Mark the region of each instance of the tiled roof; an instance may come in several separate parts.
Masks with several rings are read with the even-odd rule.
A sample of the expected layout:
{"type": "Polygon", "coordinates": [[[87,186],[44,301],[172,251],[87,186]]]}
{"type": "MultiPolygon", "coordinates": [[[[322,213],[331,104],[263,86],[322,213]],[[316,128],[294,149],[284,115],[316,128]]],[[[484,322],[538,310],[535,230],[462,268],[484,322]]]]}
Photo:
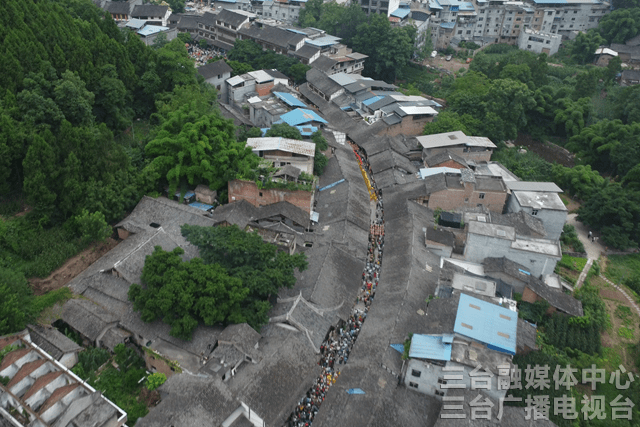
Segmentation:
{"type": "Polygon", "coordinates": [[[247,146],[252,148],[253,151],[266,151],[277,150],[294,153],[310,157],[315,156],[315,144],[308,142],[279,137],[267,137],[263,138],[249,138],[247,141],[247,146]]]}

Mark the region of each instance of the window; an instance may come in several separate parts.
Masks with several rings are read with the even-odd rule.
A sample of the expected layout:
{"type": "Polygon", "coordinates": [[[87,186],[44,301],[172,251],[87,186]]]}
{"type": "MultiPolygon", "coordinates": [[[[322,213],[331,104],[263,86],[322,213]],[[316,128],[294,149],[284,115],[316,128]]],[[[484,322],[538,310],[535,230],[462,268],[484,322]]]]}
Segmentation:
{"type": "Polygon", "coordinates": [[[479,21],[483,21],[483,17],[481,17],[477,20],[479,21]]]}
{"type": "Polygon", "coordinates": [[[439,396],[444,396],[445,394],[444,392],[436,389],[435,392],[436,395],[439,396]]]}
{"type": "Polygon", "coordinates": [[[471,32],[472,31],[468,30],[467,29],[466,34],[471,34],[471,32]]]}
{"type": "Polygon", "coordinates": [[[485,193],[480,193],[479,195],[479,199],[484,199],[485,197],[485,193]]]}
{"type": "Polygon", "coordinates": [[[572,18],[572,21],[575,21],[575,18],[572,18]]]}
{"type": "Polygon", "coordinates": [[[419,378],[421,375],[421,371],[418,371],[414,369],[413,368],[411,374],[414,378],[415,377],[419,378]]]}
{"type": "Polygon", "coordinates": [[[459,30],[458,33],[460,36],[462,34],[462,30],[459,30]]]}
{"type": "Polygon", "coordinates": [[[469,200],[469,198],[466,198],[464,200],[466,204],[469,200]]]}
{"type": "Polygon", "coordinates": [[[576,10],[575,9],[574,14],[577,14],[579,12],[576,10]]]}
{"type": "Polygon", "coordinates": [[[513,26],[516,28],[517,28],[521,27],[518,25],[513,26]]]}
{"type": "Polygon", "coordinates": [[[521,19],[522,18],[518,17],[517,16],[516,21],[521,21],[521,19]]]}
{"type": "Polygon", "coordinates": [[[485,10],[480,10],[480,13],[483,14],[484,14],[485,10]]]}
{"type": "Polygon", "coordinates": [[[548,16],[552,16],[553,15],[553,11],[549,11],[547,14],[548,16]]]}
{"type": "Polygon", "coordinates": [[[547,39],[546,44],[550,44],[550,41],[548,40],[547,39]]]}
{"type": "Polygon", "coordinates": [[[262,197],[263,195],[263,193],[261,192],[259,192],[259,197],[262,197]]]}
{"type": "Polygon", "coordinates": [[[413,382],[409,382],[409,386],[417,389],[418,388],[418,384],[417,384],[413,382]]]}
{"type": "Polygon", "coordinates": [[[531,49],[532,46],[531,45],[527,45],[527,48],[530,49],[531,49]]]}
{"type": "Polygon", "coordinates": [[[532,210],[532,213],[531,214],[535,216],[537,216],[539,211],[537,210],[532,210]]]}
{"type": "Polygon", "coordinates": [[[441,378],[438,378],[438,384],[442,384],[446,385],[447,383],[447,381],[441,378]]]}

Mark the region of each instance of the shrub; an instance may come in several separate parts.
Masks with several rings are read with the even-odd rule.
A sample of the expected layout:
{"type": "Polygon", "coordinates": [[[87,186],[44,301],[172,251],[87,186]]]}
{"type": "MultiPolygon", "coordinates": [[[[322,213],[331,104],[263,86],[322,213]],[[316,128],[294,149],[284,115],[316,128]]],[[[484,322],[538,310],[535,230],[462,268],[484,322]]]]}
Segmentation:
{"type": "Polygon", "coordinates": [[[152,391],[156,389],[163,384],[167,379],[165,374],[163,373],[155,373],[150,375],[147,379],[147,381],[146,386],[148,390],[152,391]]]}

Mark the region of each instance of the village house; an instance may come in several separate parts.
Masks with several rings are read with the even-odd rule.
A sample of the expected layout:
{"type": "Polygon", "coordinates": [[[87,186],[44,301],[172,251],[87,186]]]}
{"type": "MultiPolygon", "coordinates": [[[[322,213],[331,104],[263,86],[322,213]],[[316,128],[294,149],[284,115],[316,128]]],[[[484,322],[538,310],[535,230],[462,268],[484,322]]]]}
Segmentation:
{"type": "Polygon", "coordinates": [[[313,168],[315,152],[315,145],[314,143],[278,137],[267,137],[263,138],[249,138],[246,146],[251,147],[252,151],[260,157],[270,161],[276,167],[282,167],[290,165],[309,175],[313,175],[313,168]]]}
{"type": "Polygon", "coordinates": [[[231,77],[231,72],[234,70],[223,60],[219,60],[197,68],[198,73],[203,76],[206,82],[214,86],[218,92],[217,96],[219,100],[226,100],[228,96],[227,93],[227,86],[225,83],[227,79],[231,77]]]}
{"type": "Polygon", "coordinates": [[[465,259],[472,262],[480,263],[490,257],[505,257],[524,266],[528,272],[536,277],[552,274],[556,265],[562,259],[562,253],[558,240],[528,238],[516,235],[514,227],[504,226],[474,221],[470,221],[467,226],[467,238],[464,251],[465,259]]]}
{"type": "Polygon", "coordinates": [[[139,4],[134,7],[131,13],[132,18],[144,20],[149,25],[156,25],[158,26],[167,27],[169,18],[171,14],[170,7],[166,6],[147,4],[139,4]]]}
{"type": "Polygon", "coordinates": [[[492,141],[484,137],[478,137],[468,136],[459,131],[445,133],[417,136],[416,139],[423,149],[423,158],[424,160],[437,154],[448,152],[463,158],[468,162],[472,161],[476,163],[483,162],[490,162],[492,153],[496,146],[492,141]]]}
{"type": "Polygon", "coordinates": [[[29,334],[32,342],[50,355],[61,364],[70,369],[78,362],[78,353],[84,349],[55,328],[37,324],[35,325],[28,325],[29,334]]]}
{"type": "Polygon", "coordinates": [[[476,176],[468,169],[460,169],[454,173],[442,173],[424,177],[425,193],[415,199],[419,203],[423,204],[431,209],[440,209],[446,211],[455,210],[459,211],[478,208],[487,209],[492,212],[501,213],[504,208],[507,197],[507,190],[503,181],[499,178],[494,177],[476,176]]]}
{"type": "Polygon", "coordinates": [[[546,233],[546,238],[550,240],[559,240],[568,215],[568,210],[559,195],[562,191],[555,183],[547,182],[506,181],[505,183],[510,192],[507,202],[506,211],[514,213],[523,212],[541,220],[544,225],[546,233]]]}

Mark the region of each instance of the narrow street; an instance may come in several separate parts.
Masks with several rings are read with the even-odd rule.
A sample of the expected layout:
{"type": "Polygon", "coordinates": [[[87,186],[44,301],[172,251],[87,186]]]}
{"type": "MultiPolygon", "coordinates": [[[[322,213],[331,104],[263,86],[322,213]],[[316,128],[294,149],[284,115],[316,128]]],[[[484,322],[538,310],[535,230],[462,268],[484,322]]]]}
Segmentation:
{"type": "Polygon", "coordinates": [[[320,348],[321,357],[318,363],[322,368],[322,372],[299,402],[286,423],[286,427],[311,427],[314,417],[318,412],[330,388],[339,378],[341,367],[347,363],[351,350],[366,319],[370,306],[374,300],[376,289],[378,285],[384,247],[384,213],[382,197],[382,191],[377,189],[370,166],[365,154],[357,145],[350,143],[360,167],[366,185],[369,191],[371,203],[370,231],[367,257],[362,276],[361,286],[348,320],[329,331],[327,338],[322,344],[320,348]]]}

